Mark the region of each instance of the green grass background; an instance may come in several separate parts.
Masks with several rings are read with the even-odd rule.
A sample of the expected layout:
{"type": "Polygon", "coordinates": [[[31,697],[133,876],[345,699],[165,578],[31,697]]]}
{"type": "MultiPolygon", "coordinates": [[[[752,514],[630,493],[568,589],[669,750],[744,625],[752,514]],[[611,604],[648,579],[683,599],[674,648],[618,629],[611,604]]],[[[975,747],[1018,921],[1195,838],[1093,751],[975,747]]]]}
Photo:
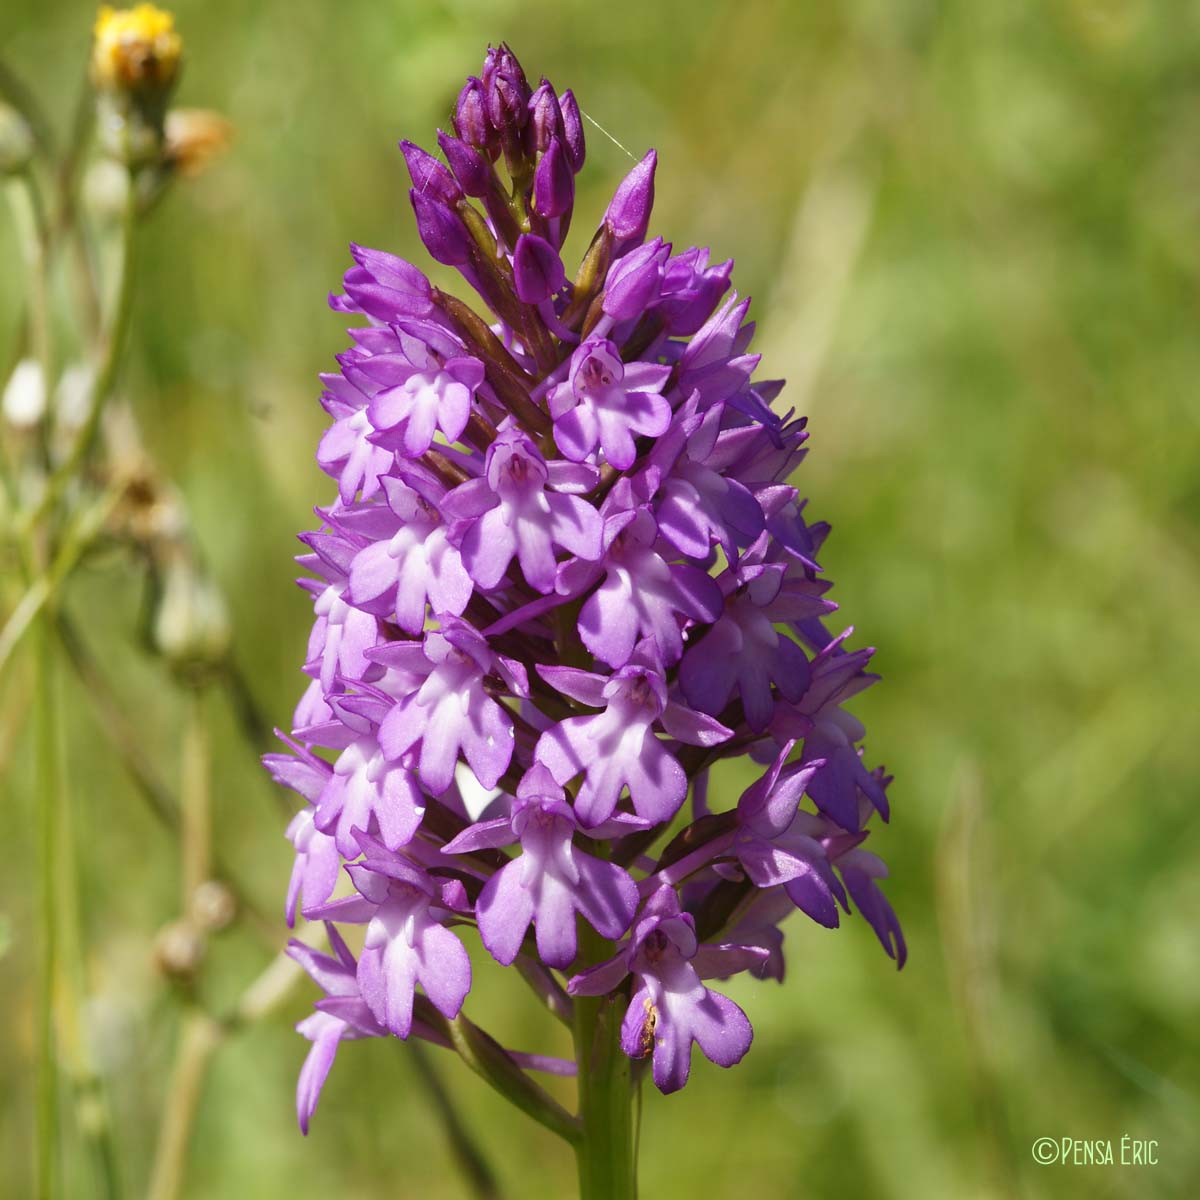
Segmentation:
{"type": "MultiPolygon", "coordinates": [[[[1200,369],[1200,7],[1152,0],[773,0],[632,2],[183,0],[174,5],[189,59],[178,101],[221,109],[237,127],[232,153],[170,196],[148,231],[126,381],[154,452],[177,481],[236,618],[235,651],[262,705],[282,724],[296,695],[309,609],[292,585],[294,536],[331,492],[311,462],[322,421],[315,378],[346,339],[324,302],[356,241],[416,256],[397,138],[431,139],[489,40],[509,39],[530,72],[574,88],[586,112],[636,154],[653,144],[661,155],[654,232],[738,258],[737,287],[754,296],[765,376],[789,376],[791,403],[810,415],[811,451],[796,480],[834,530],[823,557],[845,617],[875,646],[884,682],[857,701],[872,758],[894,770],[894,821],[870,839],[893,868],[888,890],[910,938],[911,962],[898,976],[857,917],[834,934],[795,920],[785,985],[733,984],[757,1031],[750,1057],[730,1074],[700,1062],[682,1095],[645,1094],[641,1170],[646,1197],[1147,1198],[1200,1195],[1200,832],[1197,825],[1200,369]],[[1029,1148],[1041,1136],[1119,1140],[1157,1138],[1157,1167],[1037,1166],[1029,1148]]],[[[465,1194],[402,1046],[363,1042],[344,1047],[308,1140],[295,1131],[291,1089],[306,1046],[290,1029],[312,997],[305,989],[285,1011],[222,1049],[203,1096],[189,1168],[188,1197],[457,1197],[465,1194]]],[[[73,687],[63,681],[71,783],[78,801],[93,1029],[108,1068],[124,1174],[133,1194],[143,1189],[179,1014],[148,956],[155,931],[177,911],[175,848],[142,809],[73,687]]],[[[0,1195],[30,1194],[32,806],[18,668],[9,674],[0,889],[0,1195]]],[[[180,708],[167,677],[136,641],[140,583],[127,565],[106,561],[81,576],[70,601],[166,775],[177,772],[180,708]]],[[[251,754],[219,716],[215,773],[220,845],[256,900],[277,912],[291,861],[278,810],[251,754]]],[[[514,1196],[568,1197],[574,1188],[571,1155],[442,1055],[448,1084],[514,1196]]],[[[86,2],[10,0],[0,10],[0,48],[66,123],[93,13],[86,2]]],[[[469,1013],[530,1050],[557,1037],[519,987],[482,963],[469,1013]]],[[[629,160],[592,126],[576,215],[578,247],[629,160]]],[[[205,992],[226,1002],[265,962],[260,945],[235,929],[211,945],[205,992]]],[[[0,332],[12,335],[22,293],[8,221],[0,223],[0,332]]],[[[89,1194],[83,1166],[71,1163],[73,1194],[89,1194]]]]}

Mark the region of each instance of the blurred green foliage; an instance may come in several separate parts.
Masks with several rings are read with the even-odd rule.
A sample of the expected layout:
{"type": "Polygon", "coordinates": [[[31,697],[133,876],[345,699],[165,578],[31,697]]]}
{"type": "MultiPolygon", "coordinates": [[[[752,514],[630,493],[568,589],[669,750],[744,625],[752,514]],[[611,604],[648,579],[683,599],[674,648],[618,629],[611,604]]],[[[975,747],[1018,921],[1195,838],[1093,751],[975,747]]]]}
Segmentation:
{"type": "MultiPolygon", "coordinates": [[[[894,771],[894,821],[870,839],[893,868],[889,891],[911,942],[911,963],[898,977],[859,918],[833,934],[795,919],[787,984],[733,986],[757,1028],[750,1058],[729,1075],[698,1062],[691,1087],[667,1100],[648,1090],[642,1129],[643,1191],[650,1197],[1185,1197],[1200,1181],[1198,762],[1200,341],[1200,8],[1163,0],[907,0],[664,2],[178,0],[188,63],[178,102],[221,109],[237,128],[232,153],[171,196],[148,230],[126,380],[156,455],[179,483],[236,618],[236,654],[262,706],[282,725],[295,698],[309,609],[292,585],[294,536],[331,492],[311,461],[322,422],[315,378],[344,344],[340,319],[324,308],[354,241],[416,255],[397,138],[429,143],[489,40],[509,39],[529,69],[574,88],[588,114],[636,154],[655,144],[661,158],[655,232],[738,258],[737,287],[754,295],[766,375],[791,378],[790,402],[811,416],[812,452],[798,477],[815,513],[835,526],[823,558],[848,621],[876,646],[884,683],[858,701],[872,759],[894,771]],[[1036,1137],[1121,1138],[1158,1138],[1158,1167],[1037,1166],[1029,1150],[1036,1137]]],[[[204,1095],[189,1167],[189,1197],[454,1197],[465,1194],[403,1047],[361,1042],[344,1047],[307,1141],[294,1128],[291,1092],[306,1045],[289,1030],[312,999],[305,988],[285,1012],[222,1049],[204,1095]]],[[[143,1188],[178,1018],[148,948],[178,904],[175,853],[111,757],[72,681],[63,680],[71,781],[84,809],[82,883],[97,1045],[109,1070],[126,1181],[143,1188]]],[[[29,1194],[32,826],[19,671],[3,689],[5,851],[0,879],[0,1195],[29,1194]]],[[[177,772],[180,711],[163,674],[137,642],[140,583],[120,562],[98,562],[78,583],[71,605],[167,777],[177,772]]],[[[291,861],[278,808],[249,751],[221,718],[216,759],[220,846],[256,901],[277,913],[291,861]]],[[[8,0],[0,11],[0,49],[66,125],[86,54],[93,9],[77,0],[8,0]]],[[[572,1195],[570,1154],[441,1055],[452,1092],[516,1197],[572,1195]]],[[[559,1038],[518,985],[482,963],[468,1011],[523,1049],[559,1038]]],[[[225,1003],[265,961],[259,944],[235,929],[211,946],[206,991],[225,1003]]],[[[592,126],[577,223],[578,246],[629,160],[592,126]]],[[[21,305],[11,229],[0,223],[0,332],[10,345],[21,305]]]]}

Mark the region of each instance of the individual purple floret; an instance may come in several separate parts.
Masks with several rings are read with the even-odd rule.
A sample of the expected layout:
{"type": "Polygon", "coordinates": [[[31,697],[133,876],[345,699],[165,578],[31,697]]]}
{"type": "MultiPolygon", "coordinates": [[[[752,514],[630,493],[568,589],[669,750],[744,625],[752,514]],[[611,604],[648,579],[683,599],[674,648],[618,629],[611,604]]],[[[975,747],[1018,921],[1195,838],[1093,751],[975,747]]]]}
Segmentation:
{"type": "Polygon", "coordinates": [[[589,583],[603,571],[604,581],[592,589],[580,612],[578,628],[580,638],[590,653],[616,669],[627,662],[639,637],[649,637],[667,666],[677,663],[684,646],[681,618],[699,628],[717,620],[722,610],[721,588],[701,567],[678,559],[660,540],[658,526],[648,506],[621,507],[621,492],[615,488],[609,499],[616,500],[605,517],[605,553],[598,565],[575,564],[575,571],[564,571],[564,582],[573,591],[583,586],[576,576],[589,583]]]}
{"type": "Polygon", "coordinates": [[[415,989],[418,983],[440,1013],[449,1018],[457,1016],[471,984],[470,962],[462,942],[441,923],[438,913],[444,898],[433,878],[414,864],[396,856],[373,852],[369,839],[362,839],[368,850],[364,861],[346,867],[360,895],[330,902],[305,912],[310,918],[367,925],[363,950],[358,963],[356,978],[361,995],[375,1020],[402,1039],[408,1037],[412,1026],[415,989]]]}
{"type": "Polygon", "coordinates": [[[601,556],[603,523],[595,508],[575,493],[586,492],[596,484],[596,472],[590,468],[562,461],[547,462],[527,435],[514,428],[499,434],[486,453],[483,476],[462,484],[446,498],[444,509],[462,522],[459,528],[463,559],[472,578],[480,588],[496,588],[516,556],[525,580],[540,593],[553,591],[557,572],[556,549],[592,561],[601,556]]]}
{"type": "Polygon", "coordinates": [[[546,766],[556,782],[563,785],[581,773],[585,776],[574,800],[574,810],[582,826],[592,827],[608,820],[615,811],[623,789],[627,789],[634,812],[648,822],[668,822],[682,804],[687,792],[686,772],[655,735],[656,726],[679,741],[698,746],[712,746],[730,737],[732,732],[713,719],[669,700],[660,660],[651,642],[643,642],[628,664],[609,677],[566,667],[541,667],[540,673],[556,690],[584,705],[605,709],[596,715],[569,718],[544,732],[534,750],[535,761],[546,766]]]}
{"type": "Polygon", "coordinates": [[[405,478],[385,477],[382,482],[387,504],[356,508],[338,516],[339,526],[367,541],[351,560],[349,572],[349,600],[359,609],[392,619],[406,633],[417,634],[424,629],[427,605],[437,613],[462,614],[474,590],[458,548],[450,542],[441,512],[445,499],[445,489],[436,481],[411,472],[405,478]]]}
{"type": "Polygon", "coordinates": [[[460,752],[485,788],[494,787],[513,758],[513,729],[511,717],[489,693],[486,676],[501,674],[513,693],[521,696],[528,690],[522,666],[491,651],[485,639],[467,624],[447,618],[442,629],[428,632],[422,643],[396,641],[380,645],[372,653],[373,662],[410,674],[419,684],[404,694],[381,721],[379,742],[387,759],[395,761],[419,743],[418,771],[422,782],[434,797],[449,788],[460,752]]]}
{"type": "Polygon", "coordinates": [[[753,1035],[749,1020],[738,1004],[704,986],[703,978],[726,977],[764,961],[768,955],[758,947],[735,945],[701,945],[696,937],[694,917],[680,909],[679,898],[673,887],[662,886],[648,900],[627,944],[615,957],[571,978],[568,991],[577,996],[613,993],[628,973],[634,976],[634,990],[622,1025],[621,1044],[626,1054],[636,1059],[652,1056],[653,1083],[665,1094],[681,1089],[689,1079],[692,1042],[715,1064],[728,1068],[740,1061],[750,1047],[753,1035]]]}
{"type": "Polygon", "coordinates": [[[299,1030],[314,1043],[301,1075],[297,1110],[306,1129],[339,1043],[350,1038],[418,1035],[459,1052],[493,1086],[576,1146],[585,1200],[607,1197],[634,1140],[614,1133],[646,1068],[663,1093],[687,1083],[694,1043],[719,1066],[736,1064],[752,1044],[747,1014],[704,981],[741,973],[782,982],[793,946],[783,932],[791,914],[804,955],[847,914],[860,913],[898,967],[907,954],[899,923],[880,886],[888,871],[868,839],[889,814],[888,777],[868,761],[852,699],[875,682],[870,655],[828,623],[836,608],[819,556],[830,527],[811,517],[792,479],[809,451],[807,421],[777,404],[783,382],[759,377],[749,299],[732,290],[732,260],[713,262],[708,248],[675,246],[652,227],[657,154],[651,149],[616,187],[578,265],[563,260],[586,156],[583,112],[573,93],[527,75],[508,46],[494,47],[461,92],[437,153],[403,141],[417,233],[432,259],[459,272],[470,304],[408,262],[358,245],[333,310],[359,319],[320,400],[332,420],[316,458],[336,486],[300,559],[316,611],[288,753],[266,756],[268,770],[304,800],[286,832],[296,851],[286,915],[329,921],[333,956],[295,947],[292,952],[328,993],[299,1030]],[[558,1058],[508,1051],[476,1025],[467,948],[475,938],[573,1030],[581,1115],[573,1117],[529,1079],[528,1070],[570,1071],[558,1058]],[[365,925],[363,949],[355,960],[334,926],[365,925]],[[733,760],[743,779],[733,790],[722,764],[733,760]],[[338,897],[342,866],[356,890],[338,897]]]}
{"type": "Polygon", "coordinates": [[[631,467],[637,456],[635,436],[657,437],[665,432],[670,422],[671,404],[659,394],[671,372],[670,366],[645,362],[623,362],[617,345],[605,339],[593,338],[583,343],[572,355],[568,379],[549,393],[549,410],[554,419],[554,440],[567,459],[583,463],[599,444],[608,463],[621,471],[631,467]]]}
{"type": "Polygon", "coordinates": [[[638,902],[637,886],[627,871],[575,848],[572,839],[577,827],[576,813],[566,801],[564,793],[547,768],[537,764],[523,776],[510,816],[475,824],[444,846],[444,853],[453,854],[520,843],[522,854],[492,875],[476,903],[476,914],[483,943],[501,964],[510,965],[520,951],[529,924],[535,925],[537,954],[547,966],[566,969],[575,959],[577,950],[576,913],[606,938],[619,938],[629,926],[638,902]]]}
{"type": "Polygon", "coordinates": [[[443,329],[433,324],[410,322],[398,327],[398,352],[353,359],[344,366],[349,378],[371,397],[368,412],[370,424],[376,432],[372,440],[389,449],[399,450],[409,457],[417,457],[429,449],[438,430],[452,443],[460,438],[469,418],[472,400],[484,377],[483,363],[463,353],[462,345],[443,329]]]}

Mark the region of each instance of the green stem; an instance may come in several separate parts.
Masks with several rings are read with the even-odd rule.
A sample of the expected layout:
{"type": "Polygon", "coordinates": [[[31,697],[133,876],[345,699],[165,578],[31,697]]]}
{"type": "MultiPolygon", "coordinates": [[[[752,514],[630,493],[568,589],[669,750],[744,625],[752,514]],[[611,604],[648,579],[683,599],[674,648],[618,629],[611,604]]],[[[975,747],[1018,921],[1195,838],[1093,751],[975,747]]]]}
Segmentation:
{"type": "Polygon", "coordinates": [[[40,371],[44,397],[44,414],[41,425],[43,453],[48,456],[50,406],[53,394],[54,368],[50,313],[49,231],[47,214],[34,168],[29,164],[19,177],[14,178],[9,185],[10,197],[18,238],[29,281],[29,313],[32,350],[40,371]]]}
{"type": "Polygon", "coordinates": [[[205,695],[202,686],[188,687],[185,699],[186,711],[182,748],[181,796],[182,911],[186,919],[190,915],[196,891],[210,876],[210,848],[211,844],[209,782],[209,738],[205,710],[205,695]]]}
{"type": "MultiPolygon", "coordinates": [[[[59,781],[56,876],[59,928],[56,995],[57,1001],[57,1026],[60,1057],[71,1086],[77,1128],[87,1146],[92,1162],[97,1195],[112,1200],[120,1195],[117,1155],[106,1086],[90,1046],[82,1010],[87,985],[78,878],[78,845],[72,789],[64,769],[59,781]]],[[[53,609],[47,615],[55,621],[53,609]]]]}
{"type": "Polygon", "coordinates": [[[133,293],[132,282],[135,268],[137,211],[135,179],[131,175],[128,181],[128,193],[122,227],[120,261],[114,304],[101,360],[94,378],[85,418],[66,456],[51,475],[38,502],[25,513],[19,527],[22,532],[35,528],[56,503],[78,473],[92,446],[98,432],[105,404],[114,385],[131,317],[133,293]]]}
{"type": "MultiPolygon", "coordinates": [[[[578,1071],[579,1117],[582,1123],[582,1136],[575,1144],[578,1172],[580,1200],[635,1200],[637,1193],[636,1140],[633,1116],[634,1086],[631,1061],[621,1049],[620,1038],[624,1005],[620,996],[575,997],[575,1039],[578,1071]]],[[[589,929],[582,940],[586,961],[601,961],[612,948],[589,929]]]]}
{"type": "MultiPolygon", "coordinates": [[[[139,730],[125,715],[127,707],[111,684],[77,628],[64,612],[56,610],[58,637],[102,732],[115,751],[123,767],[157,820],[171,833],[178,833],[181,825],[181,805],[144,750],[139,730]]],[[[266,914],[236,881],[232,867],[214,847],[212,864],[216,875],[232,890],[240,914],[245,917],[251,930],[266,947],[274,950],[278,941],[278,922],[266,914]]]]}
{"type": "Polygon", "coordinates": [[[37,1016],[36,1186],[37,1200],[50,1200],[59,1194],[57,1058],[53,1018],[55,980],[57,971],[57,924],[55,874],[55,817],[59,793],[57,711],[54,690],[53,632],[50,617],[43,615],[35,624],[35,746],[39,883],[40,983],[37,1016]]]}
{"type": "Polygon", "coordinates": [[[0,670],[4,667],[9,656],[33,622],[45,608],[51,607],[57,592],[100,530],[112,509],[124,494],[126,482],[121,478],[86,509],[76,513],[64,534],[57,555],[52,564],[41,573],[36,573],[37,545],[32,530],[21,539],[25,549],[24,560],[36,564],[30,568],[36,575],[0,630],[0,670]]]}
{"type": "MultiPolygon", "coordinates": [[[[190,997],[184,1014],[176,1056],[162,1115],[148,1195],[153,1200],[174,1200],[182,1190],[189,1142],[210,1059],[225,1036],[226,1029],[204,1011],[194,996],[190,997]]],[[[181,757],[180,830],[182,909],[184,920],[188,920],[197,888],[208,878],[210,856],[209,741],[202,687],[187,688],[181,757]]]]}
{"type": "Polygon", "coordinates": [[[191,1008],[185,1016],[160,1127],[148,1193],[149,1200],[175,1200],[181,1193],[191,1133],[211,1058],[223,1040],[224,1032],[219,1023],[198,1008],[191,1008]]]}

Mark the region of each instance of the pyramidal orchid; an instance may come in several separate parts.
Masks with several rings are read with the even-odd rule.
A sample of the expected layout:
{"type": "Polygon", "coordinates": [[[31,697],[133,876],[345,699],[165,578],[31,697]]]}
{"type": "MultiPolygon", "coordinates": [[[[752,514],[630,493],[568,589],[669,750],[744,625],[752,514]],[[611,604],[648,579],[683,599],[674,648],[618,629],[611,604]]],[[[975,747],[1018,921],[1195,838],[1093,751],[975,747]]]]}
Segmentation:
{"type": "Polygon", "coordinates": [[[752,1049],[751,1017],[727,994],[729,977],[784,978],[784,919],[798,911],[804,945],[857,909],[899,966],[907,953],[898,922],[879,885],[887,869],[864,845],[872,818],[888,819],[887,775],[863,762],[863,727],[843,706],[872,682],[870,649],[851,650],[825,623],[836,608],[817,557],[828,527],[809,521],[791,475],[806,453],[806,421],[772,407],[781,384],[757,379],[748,300],[731,291],[731,262],[711,264],[708,249],[676,249],[650,231],[657,157],[651,150],[619,185],[573,275],[561,258],[586,150],[579,103],[544,80],[534,89],[510,49],[497,47],[461,91],[450,131],[438,131],[439,157],[403,142],[417,232],[433,261],[457,268],[474,299],[469,305],[389,253],[357,247],[333,309],[360,319],[321,400],[333,420],[316,453],[335,494],[304,541],[316,616],[303,670],[310,678],[284,754],[268,756],[269,771],[304,801],[287,831],[297,854],[286,914],[329,923],[332,957],[296,945],[293,953],[326,992],[298,1030],[313,1043],[297,1093],[305,1131],[341,1040],[416,1036],[456,1050],[492,1085],[575,1147],[582,1197],[622,1198],[635,1194],[633,1095],[646,1074],[663,1094],[687,1084],[696,1055],[730,1068],[752,1049]],[[574,1063],[505,1049],[480,1028],[467,945],[475,936],[496,962],[519,973],[575,1037],[574,1063]],[[530,1070],[577,1074],[578,1110],[569,1114],[532,1078],[530,1070]],[[724,759],[739,760],[751,782],[740,797],[715,794],[708,773],[724,759]]]}

